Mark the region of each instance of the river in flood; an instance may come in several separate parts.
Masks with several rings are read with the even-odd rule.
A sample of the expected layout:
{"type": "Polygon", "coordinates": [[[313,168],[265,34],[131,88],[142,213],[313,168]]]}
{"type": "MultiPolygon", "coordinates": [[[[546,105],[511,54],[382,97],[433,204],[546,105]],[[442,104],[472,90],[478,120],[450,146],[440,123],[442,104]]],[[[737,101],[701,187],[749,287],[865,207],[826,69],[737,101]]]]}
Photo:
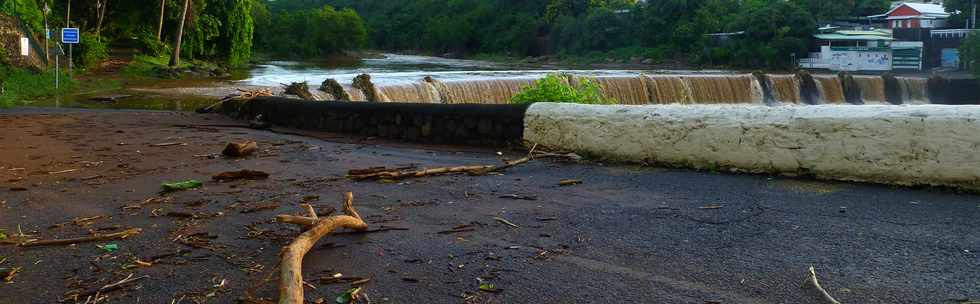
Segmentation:
{"type": "Polygon", "coordinates": [[[743,71],[713,70],[594,69],[538,64],[511,64],[386,53],[382,58],[327,63],[286,61],[270,61],[255,65],[237,80],[160,80],[111,92],[101,92],[63,97],[53,101],[35,102],[35,106],[129,109],[173,110],[184,111],[212,103],[217,98],[238,93],[239,89],[271,88],[275,94],[282,93],[282,83],[307,82],[312,92],[324,101],[345,99],[317,90],[325,79],[334,79],[344,87],[343,97],[353,101],[408,102],[454,104],[466,103],[507,104],[519,92],[547,74],[559,72],[572,75],[569,82],[587,78],[597,81],[606,97],[623,104],[744,104],[767,105],[798,104],[915,104],[930,103],[925,78],[899,77],[892,88],[900,98],[887,98],[885,80],[881,76],[855,75],[848,86],[835,74],[804,76],[793,74],[754,74],[743,71]],[[378,92],[371,93],[351,86],[353,79],[360,74],[370,74],[378,92]],[[93,101],[110,94],[129,96],[108,102],[93,101]],[[848,96],[844,91],[844,87],[858,88],[848,96]],[[427,76],[434,81],[423,81],[427,76]],[[367,100],[372,96],[377,100],[367,100]]]}
{"type": "Polygon", "coordinates": [[[452,59],[422,56],[393,54],[384,54],[384,58],[372,59],[364,59],[359,62],[321,64],[309,62],[281,61],[272,61],[256,65],[245,80],[238,81],[242,84],[260,86],[275,86],[296,82],[309,82],[311,86],[318,85],[327,78],[333,78],[339,82],[348,84],[359,74],[369,74],[376,85],[383,86],[408,84],[417,82],[428,76],[443,82],[509,79],[536,79],[550,73],[561,72],[584,76],[598,77],[615,76],[636,76],[642,74],[667,74],[672,73],[695,74],[703,73],[716,74],[731,73],[719,70],[688,71],[676,70],[597,70],[545,65],[519,64],[506,64],[483,61],[452,59]]]}

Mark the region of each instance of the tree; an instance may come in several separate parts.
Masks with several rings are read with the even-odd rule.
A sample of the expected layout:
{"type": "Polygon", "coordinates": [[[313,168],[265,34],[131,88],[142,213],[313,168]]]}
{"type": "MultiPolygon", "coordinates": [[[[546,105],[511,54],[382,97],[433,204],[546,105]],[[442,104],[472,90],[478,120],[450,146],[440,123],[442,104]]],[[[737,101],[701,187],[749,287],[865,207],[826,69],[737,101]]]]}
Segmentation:
{"type": "Polygon", "coordinates": [[[185,0],[184,3],[183,12],[181,15],[178,28],[174,50],[170,62],[170,66],[175,67],[180,64],[180,57],[182,38],[184,31],[184,26],[187,18],[187,14],[190,7],[190,0],[185,0]]]}
{"type": "Polygon", "coordinates": [[[164,25],[165,9],[167,0],[160,0],[159,21],[158,29],[156,37],[158,41],[162,41],[163,25],[164,25]]]}
{"type": "Polygon", "coordinates": [[[964,65],[975,75],[980,76],[980,65],[976,64],[980,61],[980,36],[976,33],[971,33],[963,42],[960,48],[960,54],[964,65]]]}
{"type": "Polygon", "coordinates": [[[251,57],[254,26],[252,15],[252,0],[230,0],[232,7],[229,11],[227,21],[227,29],[229,44],[229,48],[227,57],[228,64],[235,67],[245,65],[251,57]]]}

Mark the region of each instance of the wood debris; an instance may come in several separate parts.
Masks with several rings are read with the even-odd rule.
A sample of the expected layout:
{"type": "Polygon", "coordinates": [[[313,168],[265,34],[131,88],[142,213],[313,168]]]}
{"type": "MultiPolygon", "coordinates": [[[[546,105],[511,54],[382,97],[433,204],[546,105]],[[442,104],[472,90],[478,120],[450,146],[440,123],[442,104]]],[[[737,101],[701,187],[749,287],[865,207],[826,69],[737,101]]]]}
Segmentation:
{"type": "Polygon", "coordinates": [[[235,157],[233,158],[245,157],[258,151],[258,146],[256,142],[251,140],[249,140],[239,143],[230,143],[226,146],[222,152],[222,154],[228,157],[235,157]]]}
{"type": "Polygon", "coordinates": [[[821,286],[816,276],[815,269],[812,265],[808,268],[807,277],[803,284],[802,288],[806,289],[809,288],[813,288],[817,290],[820,294],[823,300],[828,303],[835,304],[841,304],[832,296],[821,286]]]}
{"type": "Polygon", "coordinates": [[[414,169],[402,170],[396,169],[390,170],[386,170],[381,167],[377,167],[365,169],[357,169],[349,171],[347,177],[353,180],[394,180],[451,174],[485,175],[494,172],[500,172],[515,166],[529,162],[532,158],[534,151],[533,147],[527,156],[516,160],[508,161],[501,165],[476,165],[449,167],[445,167],[429,169],[414,169]]]}
{"type": "Polygon", "coordinates": [[[116,240],[125,239],[140,234],[143,230],[139,228],[132,228],[120,232],[108,234],[96,234],[92,236],[66,239],[39,240],[18,244],[22,247],[33,247],[46,246],[65,245],[112,240],[116,240]]]}
{"type": "Polygon", "coordinates": [[[280,271],[279,304],[304,304],[304,296],[302,272],[302,259],[318,240],[335,230],[342,228],[347,228],[359,231],[367,230],[368,226],[353,207],[353,196],[352,192],[346,192],[343,208],[345,215],[339,215],[322,218],[283,249],[281,256],[280,271]]]}
{"type": "Polygon", "coordinates": [[[244,179],[251,180],[255,180],[266,179],[271,175],[267,173],[262,171],[249,170],[245,169],[244,170],[223,172],[212,176],[212,179],[216,181],[227,181],[244,179]]]}

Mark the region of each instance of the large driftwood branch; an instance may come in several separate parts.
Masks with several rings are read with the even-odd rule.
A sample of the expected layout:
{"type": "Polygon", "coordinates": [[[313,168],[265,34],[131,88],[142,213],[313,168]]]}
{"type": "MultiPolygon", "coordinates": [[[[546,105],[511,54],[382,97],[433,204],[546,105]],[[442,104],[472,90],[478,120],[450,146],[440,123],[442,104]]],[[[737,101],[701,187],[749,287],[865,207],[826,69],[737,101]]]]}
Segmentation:
{"type": "Polygon", "coordinates": [[[65,245],[112,240],[124,239],[138,234],[143,231],[139,228],[133,228],[123,231],[110,234],[99,234],[92,236],[67,239],[43,240],[36,241],[20,244],[21,247],[35,247],[44,246],[65,245]]]}
{"type": "Polygon", "coordinates": [[[526,163],[533,159],[534,146],[527,156],[516,160],[508,161],[500,165],[480,165],[468,166],[446,167],[429,169],[409,170],[401,170],[397,169],[391,170],[378,170],[372,169],[354,170],[350,170],[347,177],[354,180],[393,180],[451,174],[458,174],[463,173],[473,175],[484,175],[493,172],[500,172],[515,166],[526,163]]]}
{"type": "MultiPolygon", "coordinates": [[[[304,297],[302,271],[302,260],[305,255],[314,245],[320,239],[340,228],[347,228],[359,231],[367,230],[368,226],[352,206],[353,196],[352,192],[346,192],[343,210],[346,215],[340,215],[317,219],[313,226],[299,236],[283,250],[280,267],[280,291],[279,304],[304,304],[304,297]]],[[[284,223],[287,216],[279,215],[277,219],[284,223]]]]}
{"type": "Polygon", "coordinates": [[[807,288],[811,287],[815,289],[819,292],[821,296],[827,303],[836,304],[842,304],[832,296],[821,286],[816,276],[815,269],[813,266],[809,266],[808,272],[806,280],[804,281],[803,288],[807,288]]]}

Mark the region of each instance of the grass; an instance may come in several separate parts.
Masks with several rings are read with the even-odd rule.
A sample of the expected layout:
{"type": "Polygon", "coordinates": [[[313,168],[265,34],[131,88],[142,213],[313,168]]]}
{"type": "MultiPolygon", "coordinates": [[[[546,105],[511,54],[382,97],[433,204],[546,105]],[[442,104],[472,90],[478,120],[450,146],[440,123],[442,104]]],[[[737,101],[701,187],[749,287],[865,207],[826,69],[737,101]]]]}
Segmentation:
{"type": "Polygon", "coordinates": [[[0,66],[0,77],[3,89],[3,94],[0,94],[0,107],[10,107],[24,102],[30,100],[43,99],[75,90],[78,86],[77,82],[68,79],[66,73],[61,76],[59,89],[55,89],[55,76],[53,72],[42,73],[8,66],[0,66]]]}

